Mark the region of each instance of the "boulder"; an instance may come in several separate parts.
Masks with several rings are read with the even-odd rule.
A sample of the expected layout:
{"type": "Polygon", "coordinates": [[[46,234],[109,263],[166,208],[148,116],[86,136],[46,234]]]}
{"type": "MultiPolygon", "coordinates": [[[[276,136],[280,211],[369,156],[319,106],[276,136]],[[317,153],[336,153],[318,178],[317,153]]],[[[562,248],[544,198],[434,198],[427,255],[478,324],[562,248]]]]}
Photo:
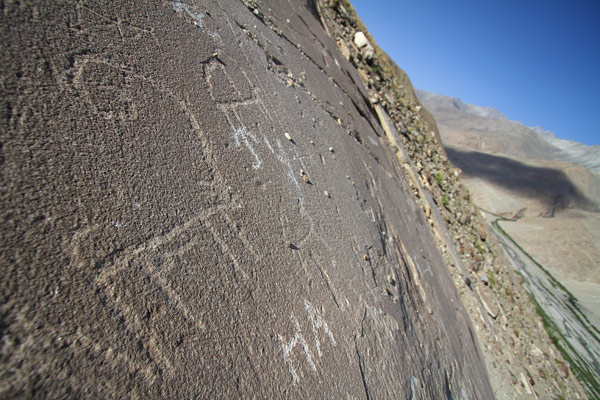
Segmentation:
{"type": "Polygon", "coordinates": [[[479,286],[478,286],[476,290],[478,294],[482,304],[484,307],[486,311],[492,318],[496,319],[499,313],[498,309],[492,302],[479,286]]]}
{"type": "Polygon", "coordinates": [[[360,49],[367,46],[371,47],[371,46],[368,40],[363,32],[359,31],[355,33],[354,38],[354,44],[360,49]]]}

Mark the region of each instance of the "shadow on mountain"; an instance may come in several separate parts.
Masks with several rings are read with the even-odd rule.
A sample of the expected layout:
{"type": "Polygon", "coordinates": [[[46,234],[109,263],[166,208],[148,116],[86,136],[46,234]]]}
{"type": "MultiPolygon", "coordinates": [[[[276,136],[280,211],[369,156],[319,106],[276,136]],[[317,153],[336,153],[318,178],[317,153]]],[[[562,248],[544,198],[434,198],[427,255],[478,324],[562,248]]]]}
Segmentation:
{"type": "Polygon", "coordinates": [[[461,169],[466,177],[475,178],[480,178],[489,182],[503,187],[511,191],[541,201],[547,208],[549,217],[559,210],[570,208],[576,208],[588,211],[598,212],[600,207],[581,193],[564,172],[556,169],[530,166],[509,158],[473,151],[464,151],[449,147],[445,147],[448,158],[455,166],[461,169]]]}

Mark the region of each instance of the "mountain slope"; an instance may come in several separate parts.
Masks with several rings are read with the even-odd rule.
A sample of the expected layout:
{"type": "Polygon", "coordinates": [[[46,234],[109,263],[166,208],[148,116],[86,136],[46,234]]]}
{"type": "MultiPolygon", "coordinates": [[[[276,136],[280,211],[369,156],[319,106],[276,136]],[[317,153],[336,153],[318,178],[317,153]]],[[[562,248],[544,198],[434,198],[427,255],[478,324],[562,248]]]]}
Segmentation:
{"type": "Polygon", "coordinates": [[[465,103],[459,99],[447,96],[434,94],[423,90],[416,90],[417,95],[426,108],[434,114],[438,124],[442,126],[444,145],[449,146],[459,146],[495,154],[500,154],[519,159],[532,159],[557,161],[573,163],[600,173],[600,146],[589,146],[579,143],[556,138],[551,132],[543,130],[539,127],[528,127],[516,121],[509,121],[499,110],[465,103]]]}
{"type": "Polygon", "coordinates": [[[556,160],[574,163],[593,170],[600,172],[600,145],[590,146],[580,143],[574,141],[557,138],[552,132],[543,130],[540,126],[530,128],[543,137],[546,141],[562,151],[562,154],[558,155],[556,160]]]}
{"type": "Polygon", "coordinates": [[[493,185],[485,190],[476,190],[482,207],[503,215],[513,215],[526,208],[529,215],[552,215],[557,211],[567,208],[578,208],[589,211],[598,210],[600,203],[600,161],[598,157],[600,146],[587,146],[579,143],[558,139],[552,134],[537,128],[529,128],[518,122],[507,120],[498,110],[466,104],[458,99],[418,90],[417,94],[425,106],[435,115],[447,151],[454,164],[461,168],[467,177],[473,178],[472,185],[493,185]],[[519,201],[509,201],[509,196],[519,201]]]}
{"type": "Polygon", "coordinates": [[[599,147],[561,140],[538,128],[528,128],[517,122],[507,120],[493,110],[462,103],[460,100],[418,91],[421,99],[430,109],[436,118],[449,160],[459,168],[477,206],[485,213],[511,259],[512,264],[524,275],[531,294],[538,302],[540,312],[553,335],[556,343],[560,343],[567,357],[576,360],[577,373],[593,399],[600,395],[600,342],[597,329],[600,319],[600,249],[598,245],[600,236],[600,172],[583,166],[597,167],[598,161],[595,157],[599,147]]]}

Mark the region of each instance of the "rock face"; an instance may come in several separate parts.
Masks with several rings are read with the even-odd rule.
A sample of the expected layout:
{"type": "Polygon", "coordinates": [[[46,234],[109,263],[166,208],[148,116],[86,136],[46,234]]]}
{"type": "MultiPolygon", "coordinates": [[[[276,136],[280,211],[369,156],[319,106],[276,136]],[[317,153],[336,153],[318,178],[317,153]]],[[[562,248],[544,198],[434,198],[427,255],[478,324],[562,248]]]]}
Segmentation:
{"type": "Polygon", "coordinates": [[[493,398],[476,339],[428,224],[404,176],[404,169],[390,148],[356,68],[338,51],[335,40],[328,35],[315,2],[190,1],[75,3],[33,2],[3,3],[0,28],[5,42],[2,55],[1,212],[1,397],[98,398],[254,398],[493,398]]]}
{"type": "MultiPolygon", "coordinates": [[[[537,398],[587,398],[583,388],[573,376],[581,376],[577,369],[565,379],[559,368],[565,360],[542,325],[542,321],[523,286],[523,278],[515,273],[495,236],[487,233],[484,220],[471,201],[471,196],[461,182],[461,172],[449,163],[442,145],[434,118],[418,101],[407,75],[378,47],[348,2],[344,0],[330,0],[322,10],[328,28],[344,55],[357,69],[368,88],[369,96],[396,157],[404,167],[409,184],[430,224],[463,303],[473,322],[478,340],[482,347],[494,394],[499,399],[520,399],[528,393],[537,398]],[[353,43],[355,35],[360,30],[374,47],[374,57],[366,58],[362,51],[353,43]],[[489,315],[488,309],[497,316],[495,320],[489,315]]],[[[489,110],[478,110],[478,113],[490,114],[489,110]]],[[[590,398],[598,397],[591,392],[590,398]]]]}

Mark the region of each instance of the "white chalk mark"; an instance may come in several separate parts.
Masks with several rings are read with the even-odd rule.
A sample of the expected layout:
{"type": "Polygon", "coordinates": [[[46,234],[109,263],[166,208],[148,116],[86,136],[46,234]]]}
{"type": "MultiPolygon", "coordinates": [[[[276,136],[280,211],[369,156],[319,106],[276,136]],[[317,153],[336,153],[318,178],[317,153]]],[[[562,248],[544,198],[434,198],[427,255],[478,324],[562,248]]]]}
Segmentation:
{"type": "Polygon", "coordinates": [[[185,11],[194,21],[194,24],[200,29],[204,29],[203,21],[204,15],[201,13],[197,13],[191,10],[189,6],[183,3],[179,0],[173,0],[172,5],[173,9],[177,12],[185,11]]]}
{"type": "Polygon", "coordinates": [[[419,268],[423,273],[423,274],[425,273],[429,273],[431,277],[432,275],[433,277],[433,271],[432,273],[431,267],[428,263],[426,269],[422,269],[417,263],[417,265],[419,268]]]}
{"type": "Polygon", "coordinates": [[[377,185],[375,181],[374,177],[370,169],[370,168],[367,163],[363,160],[363,164],[364,164],[367,171],[370,177],[374,187],[377,191],[377,185]]]}
{"type": "Polygon", "coordinates": [[[304,338],[301,333],[300,325],[299,324],[293,313],[292,312],[291,319],[296,331],[292,339],[286,344],[284,344],[284,340],[281,335],[277,334],[278,345],[285,361],[288,365],[290,373],[292,376],[292,380],[294,384],[298,381],[298,376],[292,360],[291,359],[290,355],[293,349],[296,345],[299,342],[305,354],[308,363],[312,370],[316,372],[316,367],[313,361],[305,339],[304,338]]]}
{"type": "Polygon", "coordinates": [[[320,348],[320,343],[317,334],[317,329],[321,329],[327,334],[331,341],[334,347],[336,343],[332,333],[328,327],[327,323],[322,319],[320,313],[305,298],[304,303],[305,309],[307,313],[310,320],[315,341],[315,348],[316,346],[318,356],[322,358],[322,352],[320,348]]]}
{"type": "Polygon", "coordinates": [[[215,41],[215,42],[219,43],[223,43],[223,41],[221,37],[218,32],[208,32],[209,37],[215,41]]]}
{"type": "Polygon", "coordinates": [[[270,153],[275,153],[275,152],[272,146],[269,141],[265,135],[263,135],[263,140],[268,149],[272,152],[270,153]]]}
{"type": "Polygon", "coordinates": [[[277,159],[287,167],[288,173],[288,177],[292,180],[296,187],[299,198],[302,199],[301,190],[300,186],[294,175],[294,173],[289,160],[281,143],[279,139],[276,140],[278,151],[277,159]]]}
{"type": "Polygon", "coordinates": [[[411,376],[410,379],[410,387],[409,400],[413,400],[415,395],[416,382],[416,378],[413,376],[411,376]]]}
{"type": "MultiPolygon", "coordinates": [[[[293,362],[290,355],[296,344],[300,343],[309,365],[312,370],[316,372],[316,366],[314,362],[307,343],[301,331],[300,325],[292,312],[291,319],[295,329],[295,333],[291,340],[286,344],[282,336],[277,333],[277,344],[289,369],[292,379],[293,384],[296,384],[299,379],[293,362]]],[[[319,312],[312,304],[305,299],[304,306],[311,324],[318,356],[320,359],[323,355],[317,333],[318,328],[323,330],[330,340],[333,346],[336,346],[336,342],[331,331],[319,312]]]]}
{"type": "Polygon", "coordinates": [[[258,144],[259,142],[257,138],[249,131],[244,127],[238,127],[233,129],[232,133],[232,137],[236,146],[236,147],[240,147],[240,143],[243,143],[246,148],[250,151],[255,160],[252,166],[255,170],[256,169],[260,168],[261,161],[253,147],[251,141],[258,144]]]}
{"type": "MultiPolygon", "coordinates": [[[[429,263],[426,263],[426,268],[424,268],[420,265],[417,263],[415,263],[416,266],[420,274],[424,276],[425,273],[429,273],[431,277],[432,276],[434,275],[431,269],[431,267],[429,263]]],[[[413,259],[418,259],[418,257],[417,256],[413,254],[413,259]]]]}

